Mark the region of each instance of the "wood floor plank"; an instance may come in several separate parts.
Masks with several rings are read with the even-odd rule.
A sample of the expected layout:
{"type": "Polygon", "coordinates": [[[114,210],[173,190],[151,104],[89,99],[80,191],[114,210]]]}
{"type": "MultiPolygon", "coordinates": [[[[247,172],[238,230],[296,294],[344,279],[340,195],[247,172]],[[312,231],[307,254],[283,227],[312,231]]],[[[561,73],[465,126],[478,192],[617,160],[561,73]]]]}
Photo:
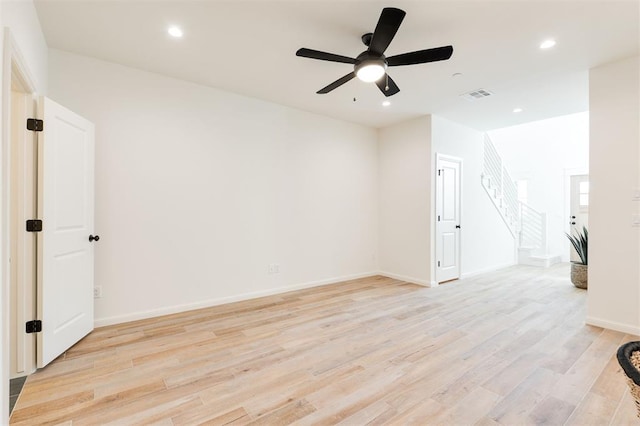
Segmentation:
{"type": "Polygon", "coordinates": [[[487,412],[500,400],[500,396],[482,388],[475,387],[472,391],[468,393],[465,397],[458,400],[449,408],[434,415],[434,416],[428,420],[434,424],[451,424],[472,425],[481,420],[487,412]]]}
{"type": "Polygon", "coordinates": [[[630,426],[637,425],[639,421],[638,414],[637,410],[636,410],[633,398],[629,392],[625,393],[618,406],[614,415],[609,424],[619,426],[624,426],[628,425],[630,426]]]}
{"type": "Polygon", "coordinates": [[[575,406],[552,396],[547,396],[546,398],[534,407],[529,416],[533,423],[540,425],[559,425],[564,424],[571,415],[575,409],[575,406]]]}
{"type": "Polygon", "coordinates": [[[500,423],[505,425],[522,423],[526,423],[532,410],[540,403],[545,400],[560,378],[559,374],[543,368],[538,368],[528,376],[512,391],[501,400],[489,413],[489,417],[500,423]]]}
{"type": "Polygon", "coordinates": [[[615,400],[590,392],[583,399],[566,422],[567,425],[583,426],[594,426],[608,424],[614,416],[620,400],[615,400]]]}
{"type": "Polygon", "coordinates": [[[386,277],[370,277],[97,329],[47,367],[29,377],[11,417],[11,424],[129,425],[134,424],[190,425],[201,424],[358,424],[471,424],[491,426],[517,424],[634,424],[636,412],[614,353],[620,344],[640,338],[585,325],[586,293],[570,285],[568,264],[545,269],[517,266],[430,289],[386,277]]]}

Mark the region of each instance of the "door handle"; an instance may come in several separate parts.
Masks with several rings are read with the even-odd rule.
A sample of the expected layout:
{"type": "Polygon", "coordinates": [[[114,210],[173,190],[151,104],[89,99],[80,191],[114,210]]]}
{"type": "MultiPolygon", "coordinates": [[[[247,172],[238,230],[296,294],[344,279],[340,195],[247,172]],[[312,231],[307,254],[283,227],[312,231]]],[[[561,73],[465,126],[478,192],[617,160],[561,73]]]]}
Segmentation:
{"type": "Polygon", "coordinates": [[[456,229],[460,229],[462,227],[460,225],[456,225],[455,227],[456,229]]]}
{"type": "Polygon", "coordinates": [[[89,238],[89,242],[90,242],[97,241],[95,242],[99,241],[100,238],[99,235],[90,235],[89,238]]]}
{"type": "Polygon", "coordinates": [[[571,219],[576,219],[576,216],[573,216],[572,214],[571,219]]]}
{"type": "Polygon", "coordinates": [[[572,220],[571,225],[575,225],[577,223],[573,221],[572,220]]]}

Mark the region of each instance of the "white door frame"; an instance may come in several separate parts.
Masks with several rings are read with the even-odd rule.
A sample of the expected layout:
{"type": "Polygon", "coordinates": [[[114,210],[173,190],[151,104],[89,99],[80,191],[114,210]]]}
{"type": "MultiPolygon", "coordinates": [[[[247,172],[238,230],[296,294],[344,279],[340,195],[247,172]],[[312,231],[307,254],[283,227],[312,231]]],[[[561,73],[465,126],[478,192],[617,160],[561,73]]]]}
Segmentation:
{"type": "MultiPolygon", "coordinates": [[[[0,177],[1,185],[0,234],[4,236],[9,236],[10,217],[11,159],[11,96],[12,82],[17,82],[25,92],[31,94],[35,99],[36,87],[30,71],[10,30],[5,27],[4,34],[2,92],[2,144],[0,163],[2,168],[0,177]]],[[[9,387],[10,355],[9,351],[10,339],[10,302],[9,298],[10,276],[9,256],[11,243],[10,238],[2,238],[0,245],[0,294],[1,298],[0,307],[1,340],[0,367],[1,372],[0,395],[0,423],[8,425],[9,415],[9,387]]]]}
{"type": "MultiPolygon", "coordinates": [[[[462,215],[463,209],[463,159],[459,157],[449,155],[440,153],[436,153],[436,157],[434,175],[434,181],[437,181],[437,172],[440,168],[440,162],[444,160],[445,161],[455,162],[459,163],[459,184],[460,202],[459,206],[460,212],[460,225],[462,226],[463,219],[462,215]]],[[[434,246],[433,265],[435,284],[439,284],[437,273],[438,269],[437,262],[437,235],[438,225],[437,221],[438,193],[437,185],[436,183],[434,194],[434,214],[433,218],[434,228],[434,238],[433,236],[434,246]]],[[[458,243],[459,245],[456,259],[459,266],[459,271],[458,280],[462,275],[462,265],[461,261],[462,243],[462,228],[460,228],[458,235],[458,243]]]]}
{"type": "MultiPolygon", "coordinates": [[[[564,197],[563,203],[564,205],[564,213],[563,220],[564,226],[563,228],[565,233],[571,233],[571,227],[569,223],[571,212],[571,177],[577,175],[589,175],[589,171],[588,167],[579,167],[577,168],[568,168],[564,169],[563,183],[564,187],[563,193],[564,197]]],[[[562,256],[562,262],[569,262],[569,255],[571,248],[569,241],[565,238],[565,249],[562,256]]]]}
{"type": "Polygon", "coordinates": [[[35,303],[36,265],[35,261],[37,234],[25,232],[25,220],[37,218],[36,183],[37,174],[36,170],[37,144],[35,132],[27,130],[25,124],[27,119],[34,117],[35,102],[31,93],[27,93],[18,81],[12,80],[10,127],[11,172],[10,183],[11,190],[9,203],[10,207],[9,220],[10,233],[9,237],[11,246],[9,255],[10,261],[10,332],[10,378],[25,376],[35,371],[35,335],[24,333],[24,323],[36,318],[35,303]]]}

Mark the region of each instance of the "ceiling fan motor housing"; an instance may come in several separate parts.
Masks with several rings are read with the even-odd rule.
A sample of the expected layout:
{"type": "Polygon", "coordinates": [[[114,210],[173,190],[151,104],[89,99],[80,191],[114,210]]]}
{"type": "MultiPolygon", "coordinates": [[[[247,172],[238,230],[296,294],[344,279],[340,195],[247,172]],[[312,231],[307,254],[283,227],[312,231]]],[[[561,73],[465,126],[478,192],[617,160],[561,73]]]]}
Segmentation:
{"type": "Polygon", "coordinates": [[[366,33],[361,36],[361,39],[364,45],[368,47],[370,44],[371,40],[373,36],[373,33],[366,33]]]}

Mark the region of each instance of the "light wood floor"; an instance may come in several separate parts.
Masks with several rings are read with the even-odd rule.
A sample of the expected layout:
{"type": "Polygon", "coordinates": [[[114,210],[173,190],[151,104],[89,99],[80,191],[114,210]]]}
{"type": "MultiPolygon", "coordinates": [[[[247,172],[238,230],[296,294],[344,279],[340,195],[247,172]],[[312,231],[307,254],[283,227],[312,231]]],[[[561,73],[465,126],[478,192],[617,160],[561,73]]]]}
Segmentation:
{"type": "Polygon", "coordinates": [[[430,289],[379,276],[154,319],[98,329],[46,368],[29,377],[11,418],[13,424],[176,424],[326,424],[470,424],[489,425],[539,424],[606,425],[639,424],[623,376],[615,358],[616,349],[624,342],[639,338],[584,325],[586,293],[571,286],[567,264],[546,269],[515,267],[430,289]]]}

